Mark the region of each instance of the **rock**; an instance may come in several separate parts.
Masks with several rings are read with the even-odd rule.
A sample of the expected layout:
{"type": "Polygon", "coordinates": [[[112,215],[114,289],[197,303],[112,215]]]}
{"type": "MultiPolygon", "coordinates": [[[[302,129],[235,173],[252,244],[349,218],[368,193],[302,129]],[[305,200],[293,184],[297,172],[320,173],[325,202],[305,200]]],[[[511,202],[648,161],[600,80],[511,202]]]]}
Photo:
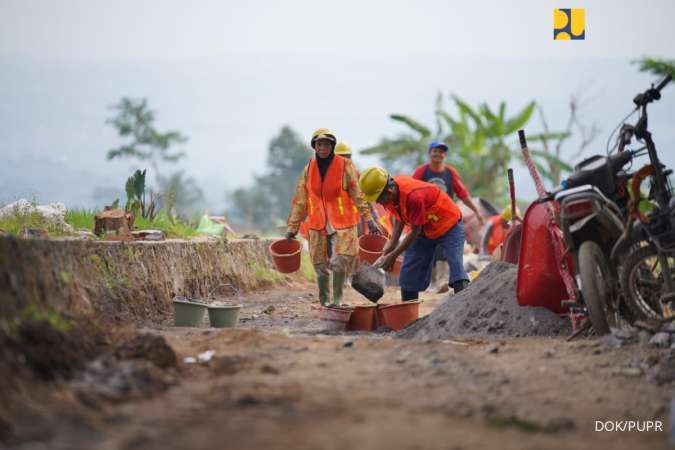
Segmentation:
{"type": "Polygon", "coordinates": [[[197,355],[197,360],[200,364],[204,364],[209,362],[213,357],[215,355],[215,351],[213,350],[208,350],[206,351],[201,353],[197,355]]]}
{"type": "Polygon", "coordinates": [[[343,344],[344,349],[345,348],[352,347],[353,345],[353,341],[348,341],[343,344]]]}
{"type": "Polygon", "coordinates": [[[270,305],[263,309],[262,313],[267,314],[271,314],[276,311],[276,307],[274,305],[270,305]]]}
{"type": "Polygon", "coordinates": [[[555,357],[556,352],[554,349],[550,348],[545,350],[544,355],[547,358],[552,358],[554,355],[555,357]]]}
{"type": "Polygon", "coordinates": [[[616,367],[612,369],[612,375],[620,375],[632,377],[637,377],[642,375],[643,373],[642,369],[638,367],[616,367]]]}
{"type": "Polygon", "coordinates": [[[657,384],[662,385],[670,383],[675,380],[675,351],[671,350],[667,356],[660,361],[660,363],[652,367],[649,371],[647,377],[648,380],[657,384]]]}
{"type": "Polygon", "coordinates": [[[264,374],[268,374],[277,375],[281,373],[280,370],[275,367],[271,366],[272,365],[265,364],[260,368],[260,372],[264,374]]]}
{"type": "Polygon", "coordinates": [[[160,368],[164,369],[175,366],[177,362],[177,358],[175,353],[172,348],[168,345],[164,337],[146,334],[136,337],[122,344],[115,349],[114,354],[115,357],[122,360],[146,360],[151,362],[160,368]]]}
{"type": "Polygon", "coordinates": [[[575,423],[573,419],[569,417],[557,417],[550,420],[546,426],[546,429],[551,432],[567,431],[575,428],[575,423]]]}
{"type": "Polygon", "coordinates": [[[491,354],[497,354],[499,351],[499,345],[495,344],[493,345],[492,345],[486,349],[486,353],[491,354]]]}
{"type": "MultiPolygon", "coordinates": [[[[619,348],[623,346],[624,345],[624,341],[620,339],[617,338],[617,337],[610,333],[611,334],[604,335],[602,338],[602,344],[603,342],[605,348],[619,348]]],[[[595,349],[600,351],[597,352],[599,353],[603,352],[599,349],[595,349]]]]}
{"type": "Polygon", "coordinates": [[[632,341],[636,340],[636,330],[632,328],[628,327],[629,328],[623,328],[619,329],[615,328],[611,328],[611,334],[620,339],[626,341],[632,341]]]}
{"type": "Polygon", "coordinates": [[[24,198],[0,208],[0,218],[13,215],[24,215],[37,214],[41,216],[48,226],[56,227],[68,232],[73,232],[72,226],[65,221],[66,208],[64,204],[60,202],[53,203],[45,205],[38,205],[25,199],[24,198]]]}
{"type": "Polygon", "coordinates": [[[653,335],[649,341],[649,345],[660,348],[665,348],[669,347],[670,343],[670,334],[665,332],[660,332],[653,335]]]}
{"type": "Polygon", "coordinates": [[[638,333],[638,341],[640,345],[647,345],[652,337],[652,334],[648,331],[644,330],[640,330],[638,333]]]}
{"type": "Polygon", "coordinates": [[[611,328],[610,333],[602,337],[602,342],[606,348],[619,348],[631,344],[638,342],[638,334],[636,330],[632,328],[616,329],[618,328],[611,328]]]}
{"type": "Polygon", "coordinates": [[[76,236],[80,239],[85,240],[96,240],[97,236],[92,232],[88,230],[86,230],[80,229],[75,232],[76,236]]]}

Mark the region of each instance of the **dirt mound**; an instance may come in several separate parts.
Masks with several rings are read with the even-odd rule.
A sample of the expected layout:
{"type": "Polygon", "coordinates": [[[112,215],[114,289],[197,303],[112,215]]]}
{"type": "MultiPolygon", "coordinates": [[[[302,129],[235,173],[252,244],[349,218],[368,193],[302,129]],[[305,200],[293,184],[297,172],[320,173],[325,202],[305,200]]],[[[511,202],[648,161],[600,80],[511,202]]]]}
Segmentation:
{"type": "Polygon", "coordinates": [[[516,299],[516,287],[517,265],[501,262],[493,262],[486,267],[476,279],[463,291],[446,299],[429,315],[415,322],[405,329],[398,333],[398,337],[414,338],[444,339],[459,335],[545,336],[565,335],[572,331],[568,319],[562,318],[548,309],[536,307],[520,307],[516,299]]]}
{"type": "Polygon", "coordinates": [[[131,399],[148,397],[163,391],[177,382],[175,371],[170,370],[176,367],[177,361],[176,354],[162,336],[146,335],[140,335],[118,346],[113,350],[88,363],[84,369],[78,374],[73,383],[79,397],[85,404],[96,405],[99,400],[116,401],[123,401],[131,399]]]}
{"type": "Polygon", "coordinates": [[[67,328],[59,329],[47,321],[28,321],[20,324],[16,331],[11,333],[3,333],[0,337],[0,345],[3,349],[3,355],[0,373],[17,373],[26,369],[37,378],[47,381],[59,378],[68,378],[88,360],[92,358],[99,350],[97,343],[101,338],[96,330],[78,325],[73,325],[67,328]]]}

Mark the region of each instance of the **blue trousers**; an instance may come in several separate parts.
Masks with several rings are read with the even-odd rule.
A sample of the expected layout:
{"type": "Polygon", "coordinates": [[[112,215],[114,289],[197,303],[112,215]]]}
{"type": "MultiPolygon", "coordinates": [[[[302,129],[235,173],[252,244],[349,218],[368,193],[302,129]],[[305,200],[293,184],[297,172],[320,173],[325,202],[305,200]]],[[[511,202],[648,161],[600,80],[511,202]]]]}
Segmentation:
{"type": "Polygon", "coordinates": [[[460,221],[443,235],[435,239],[429,239],[421,234],[404,253],[404,258],[399,279],[401,290],[418,292],[426,290],[430,284],[437,246],[441,248],[443,254],[448,262],[450,270],[449,282],[450,286],[458,280],[470,280],[463,266],[463,254],[465,238],[463,223],[460,221]]]}

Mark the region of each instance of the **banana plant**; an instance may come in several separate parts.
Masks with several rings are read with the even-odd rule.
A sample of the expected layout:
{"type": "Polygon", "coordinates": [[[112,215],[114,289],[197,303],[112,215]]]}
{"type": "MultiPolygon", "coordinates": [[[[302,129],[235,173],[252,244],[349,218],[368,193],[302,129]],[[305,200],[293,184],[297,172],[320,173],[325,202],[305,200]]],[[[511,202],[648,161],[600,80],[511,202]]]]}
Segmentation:
{"type": "Polygon", "coordinates": [[[153,220],[157,212],[157,199],[154,193],[150,189],[148,202],[146,198],[146,170],[136,170],[133,175],[128,178],[125,187],[127,198],[125,209],[127,211],[133,212],[135,216],[139,216],[153,220]]]}
{"type": "MultiPolygon", "coordinates": [[[[413,118],[399,114],[392,114],[389,118],[407,126],[410,131],[393,138],[384,137],[378,145],[365,149],[361,153],[368,155],[379,155],[387,166],[402,169],[408,172],[426,159],[426,148],[432,139],[442,139],[450,146],[448,161],[455,166],[474,195],[481,196],[494,201],[506,201],[507,194],[506,171],[514,159],[521,160],[516,132],[529,122],[537,104],[533,100],[513,115],[507,115],[507,105],[503,100],[494,110],[486,102],[473,107],[457,96],[450,96],[457,112],[453,115],[444,109],[440,100],[436,100],[436,130],[433,134],[431,129],[413,118]]],[[[570,166],[552,155],[534,148],[532,155],[544,178],[552,182],[554,177],[551,166],[566,171],[572,170],[570,166]]]]}

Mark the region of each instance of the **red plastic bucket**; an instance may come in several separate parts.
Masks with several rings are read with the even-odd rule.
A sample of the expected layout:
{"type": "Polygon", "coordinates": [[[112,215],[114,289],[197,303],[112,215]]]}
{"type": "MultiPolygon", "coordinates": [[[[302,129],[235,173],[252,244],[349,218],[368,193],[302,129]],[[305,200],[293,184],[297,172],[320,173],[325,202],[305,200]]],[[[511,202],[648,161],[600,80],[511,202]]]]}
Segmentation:
{"type": "Polygon", "coordinates": [[[360,306],[354,306],[354,308],[347,324],[347,330],[354,331],[371,331],[375,329],[376,305],[368,305],[364,306],[358,305],[360,306]]]}
{"type": "Polygon", "coordinates": [[[291,273],[299,270],[301,262],[301,254],[302,246],[299,240],[293,239],[281,239],[272,243],[269,248],[270,253],[272,256],[274,264],[277,270],[282,273],[291,273]]]}
{"type": "Polygon", "coordinates": [[[419,301],[410,301],[396,304],[378,305],[377,315],[378,317],[379,326],[387,326],[393,330],[397,331],[405,327],[412,322],[419,318],[419,301]]]}
{"type": "Polygon", "coordinates": [[[352,313],[352,308],[343,308],[327,306],[321,306],[319,313],[319,318],[323,325],[324,330],[329,331],[344,331],[352,313]]]}
{"type": "Polygon", "coordinates": [[[372,264],[383,254],[383,249],[387,242],[388,241],[386,237],[380,235],[366,234],[360,237],[358,242],[359,246],[359,256],[361,260],[366,261],[372,264]]]}

